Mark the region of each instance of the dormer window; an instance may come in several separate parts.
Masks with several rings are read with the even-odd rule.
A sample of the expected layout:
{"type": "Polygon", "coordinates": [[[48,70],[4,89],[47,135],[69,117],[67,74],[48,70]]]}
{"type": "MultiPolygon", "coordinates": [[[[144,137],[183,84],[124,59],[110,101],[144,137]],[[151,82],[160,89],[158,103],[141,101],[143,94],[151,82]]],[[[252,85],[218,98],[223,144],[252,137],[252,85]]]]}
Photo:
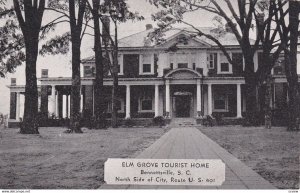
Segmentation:
{"type": "Polygon", "coordinates": [[[153,54],[143,54],[141,55],[140,56],[140,74],[152,74],[154,73],[154,69],[153,54]]]}

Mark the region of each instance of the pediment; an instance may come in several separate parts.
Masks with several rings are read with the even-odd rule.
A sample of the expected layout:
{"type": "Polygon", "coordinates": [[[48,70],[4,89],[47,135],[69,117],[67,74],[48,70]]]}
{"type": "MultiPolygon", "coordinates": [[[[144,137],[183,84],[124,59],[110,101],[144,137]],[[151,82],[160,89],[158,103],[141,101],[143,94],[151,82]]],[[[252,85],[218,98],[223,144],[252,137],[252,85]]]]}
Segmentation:
{"type": "Polygon", "coordinates": [[[187,32],[180,32],[170,37],[162,44],[159,46],[162,47],[169,48],[175,46],[179,48],[209,48],[210,46],[211,45],[195,37],[191,37],[187,32]]]}

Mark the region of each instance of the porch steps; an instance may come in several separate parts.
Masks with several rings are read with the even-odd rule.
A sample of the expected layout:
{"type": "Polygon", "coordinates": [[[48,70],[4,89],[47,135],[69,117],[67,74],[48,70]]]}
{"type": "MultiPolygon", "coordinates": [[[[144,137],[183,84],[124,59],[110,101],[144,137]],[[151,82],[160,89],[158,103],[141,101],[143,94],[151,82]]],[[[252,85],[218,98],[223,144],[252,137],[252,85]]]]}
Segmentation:
{"type": "Polygon", "coordinates": [[[193,118],[172,118],[171,122],[169,126],[174,127],[189,127],[197,125],[196,122],[197,121],[193,118]]]}

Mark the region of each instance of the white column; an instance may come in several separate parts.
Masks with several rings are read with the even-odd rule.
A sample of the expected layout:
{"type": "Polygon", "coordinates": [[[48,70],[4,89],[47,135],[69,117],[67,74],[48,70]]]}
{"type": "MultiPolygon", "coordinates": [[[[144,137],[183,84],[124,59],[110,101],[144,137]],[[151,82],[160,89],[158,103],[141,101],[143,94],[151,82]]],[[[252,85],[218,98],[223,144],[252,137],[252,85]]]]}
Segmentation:
{"type": "Polygon", "coordinates": [[[159,86],[157,83],[155,86],[155,117],[159,116],[159,86]]]}
{"type": "Polygon", "coordinates": [[[17,92],[16,105],[16,120],[19,121],[20,119],[20,107],[21,109],[20,104],[20,92],[17,92]]]}
{"type": "Polygon", "coordinates": [[[201,116],[200,111],[201,113],[201,99],[202,101],[201,96],[201,90],[200,79],[197,79],[197,100],[196,98],[197,104],[197,117],[200,117],[201,116]]]}
{"type": "Polygon", "coordinates": [[[56,102],[55,91],[56,93],[55,89],[55,85],[52,85],[51,94],[51,108],[50,115],[57,113],[56,112],[56,102]]]}
{"type": "Polygon", "coordinates": [[[66,101],[67,103],[67,95],[63,95],[62,99],[63,97],[62,105],[63,113],[62,111],[63,115],[63,118],[66,118],[67,116],[67,110],[66,109],[67,105],[66,101]]]}
{"type": "Polygon", "coordinates": [[[83,112],[83,97],[82,92],[82,88],[81,86],[80,93],[80,112],[83,112]]]}
{"type": "Polygon", "coordinates": [[[242,112],[241,97],[241,84],[237,84],[237,118],[241,118],[242,116],[242,112]]]}
{"type": "Polygon", "coordinates": [[[125,118],[130,118],[130,85],[126,85],[126,114],[125,118]]]}
{"type": "Polygon", "coordinates": [[[70,113],[71,109],[70,106],[71,102],[71,98],[69,94],[68,97],[68,118],[70,118],[70,113]]]}
{"type": "Polygon", "coordinates": [[[168,119],[170,116],[170,89],[169,80],[166,80],[166,115],[168,119]]]}
{"type": "Polygon", "coordinates": [[[212,85],[210,84],[208,84],[208,115],[211,115],[212,113],[212,85]]]}
{"type": "Polygon", "coordinates": [[[56,108],[55,111],[55,116],[58,117],[59,115],[59,101],[58,92],[57,90],[55,97],[56,108]]]}

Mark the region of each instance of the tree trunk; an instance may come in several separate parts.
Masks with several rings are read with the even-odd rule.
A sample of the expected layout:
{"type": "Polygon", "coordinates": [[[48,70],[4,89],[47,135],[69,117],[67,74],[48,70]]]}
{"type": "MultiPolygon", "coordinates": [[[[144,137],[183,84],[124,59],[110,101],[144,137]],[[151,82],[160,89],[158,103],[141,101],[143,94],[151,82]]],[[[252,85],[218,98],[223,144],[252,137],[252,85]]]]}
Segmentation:
{"type": "Polygon", "coordinates": [[[32,31],[28,33],[26,37],[25,36],[26,50],[26,76],[25,97],[24,114],[23,121],[20,128],[20,133],[25,134],[38,134],[38,94],[37,85],[36,70],[36,66],[38,51],[38,39],[39,29],[35,31],[32,28],[32,31]]]}
{"type": "Polygon", "coordinates": [[[246,92],[245,96],[246,100],[246,109],[245,126],[252,126],[260,124],[259,117],[258,115],[257,117],[257,90],[256,92],[257,86],[257,82],[256,77],[254,71],[254,63],[253,58],[251,55],[247,55],[243,57],[245,57],[245,61],[246,65],[244,77],[245,79],[245,86],[246,92]]]}
{"type": "Polygon", "coordinates": [[[300,104],[299,106],[300,101],[299,100],[300,94],[298,82],[297,65],[297,47],[299,34],[298,30],[299,26],[299,13],[300,3],[296,1],[289,1],[289,14],[290,36],[290,49],[289,51],[285,50],[286,73],[288,84],[289,101],[288,105],[289,109],[289,124],[287,129],[290,130],[299,130],[299,112],[300,104]]]}
{"type": "Polygon", "coordinates": [[[93,12],[92,10],[94,25],[94,36],[95,36],[94,40],[95,58],[95,62],[96,74],[94,87],[95,107],[95,125],[93,125],[97,128],[104,128],[106,127],[104,114],[104,105],[103,84],[103,61],[102,48],[100,32],[100,25],[98,12],[99,8],[99,5],[100,1],[98,0],[93,0],[93,12]]]}
{"type": "Polygon", "coordinates": [[[272,80],[271,79],[271,75],[268,75],[266,79],[266,84],[265,93],[264,97],[265,95],[264,105],[265,103],[264,107],[265,123],[265,128],[267,129],[271,129],[272,123],[271,124],[272,117],[272,113],[270,105],[271,99],[271,95],[272,97],[271,92],[272,89],[271,84],[272,80]]]}
{"type": "Polygon", "coordinates": [[[78,133],[82,133],[81,129],[80,120],[81,119],[80,112],[80,102],[81,98],[80,93],[81,82],[80,71],[80,49],[81,45],[80,32],[79,33],[77,29],[76,32],[71,35],[72,37],[72,76],[71,97],[71,101],[70,106],[71,110],[70,115],[70,128],[72,132],[78,133]]]}
{"type": "Polygon", "coordinates": [[[117,116],[118,110],[116,105],[117,101],[118,82],[118,77],[117,73],[115,69],[115,65],[114,63],[113,70],[113,81],[112,98],[112,109],[111,122],[112,120],[111,124],[113,128],[116,128],[118,126],[117,123],[117,116]]]}

